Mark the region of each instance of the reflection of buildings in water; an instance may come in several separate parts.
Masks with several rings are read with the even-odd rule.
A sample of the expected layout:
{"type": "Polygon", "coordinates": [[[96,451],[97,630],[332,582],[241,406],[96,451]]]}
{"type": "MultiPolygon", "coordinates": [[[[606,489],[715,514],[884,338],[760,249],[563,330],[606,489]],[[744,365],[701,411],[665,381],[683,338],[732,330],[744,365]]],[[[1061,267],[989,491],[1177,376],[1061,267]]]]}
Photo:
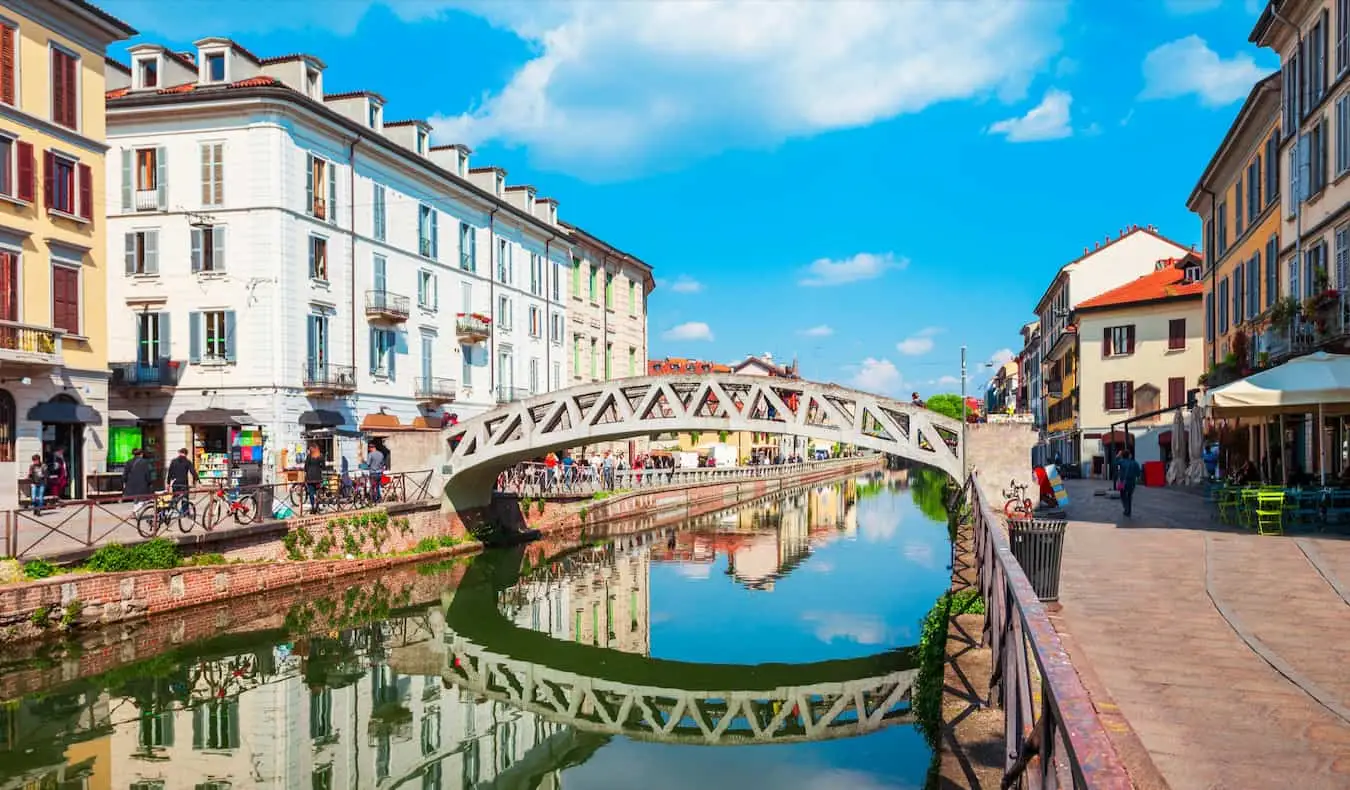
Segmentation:
{"type": "MultiPolygon", "coordinates": [[[[10,733],[0,745],[0,788],[54,788],[160,790],[177,787],[219,790],[246,788],[312,788],[319,790],[400,785],[428,790],[465,787],[492,780],[526,759],[542,743],[547,750],[567,728],[498,702],[482,700],[443,683],[438,665],[431,676],[402,675],[394,666],[400,650],[418,647],[417,641],[405,645],[385,644],[325,673],[339,679],[337,686],[312,676],[317,661],[298,657],[245,655],[199,662],[191,671],[170,678],[134,680],[113,692],[56,694],[4,707],[0,723],[10,733]],[[244,662],[261,662],[278,658],[259,682],[239,686],[204,682],[194,670],[215,670],[229,676],[244,662]],[[76,711],[64,716],[51,710],[53,699],[76,711]],[[32,756],[41,764],[28,771],[17,762],[32,756]],[[25,756],[11,759],[8,749],[25,756]],[[52,755],[35,754],[48,747],[52,755]],[[44,725],[61,731],[42,732],[44,725]]],[[[338,639],[303,639],[296,651],[327,649],[351,636],[349,631],[338,639]]],[[[557,771],[550,771],[536,787],[560,787],[557,771]]],[[[431,640],[434,622],[410,634],[415,640],[431,640]]]]}
{"type": "Polygon", "coordinates": [[[649,582],[651,556],[646,550],[636,548],[626,552],[606,553],[602,558],[573,565],[567,574],[554,579],[524,581],[502,596],[504,612],[515,624],[559,639],[604,647],[645,656],[650,654],[650,605],[649,582]]]}

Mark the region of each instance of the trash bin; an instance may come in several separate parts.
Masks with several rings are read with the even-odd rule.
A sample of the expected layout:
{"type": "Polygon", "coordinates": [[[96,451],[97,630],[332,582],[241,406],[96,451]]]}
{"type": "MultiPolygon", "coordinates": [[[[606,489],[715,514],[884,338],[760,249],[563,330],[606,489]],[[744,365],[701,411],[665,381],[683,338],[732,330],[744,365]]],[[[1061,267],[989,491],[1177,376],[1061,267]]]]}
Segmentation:
{"type": "Polygon", "coordinates": [[[1028,578],[1033,588],[1042,602],[1058,600],[1061,561],[1066,521],[1045,519],[1016,519],[1009,521],[1009,534],[1011,551],[1028,578]]]}
{"type": "Polygon", "coordinates": [[[258,505],[258,513],[257,520],[262,521],[270,520],[273,516],[274,504],[274,499],[273,488],[270,486],[264,486],[257,489],[254,494],[258,505]]]}

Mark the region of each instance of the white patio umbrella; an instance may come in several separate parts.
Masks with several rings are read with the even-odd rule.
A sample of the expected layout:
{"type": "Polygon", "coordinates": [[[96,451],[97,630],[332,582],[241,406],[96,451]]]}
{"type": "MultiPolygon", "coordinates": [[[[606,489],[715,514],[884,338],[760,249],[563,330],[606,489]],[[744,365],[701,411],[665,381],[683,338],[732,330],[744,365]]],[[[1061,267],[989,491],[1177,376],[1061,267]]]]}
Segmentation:
{"type": "Polygon", "coordinates": [[[1187,431],[1182,410],[1178,408],[1174,413],[1171,438],[1172,446],[1172,458],[1167,471],[1167,484],[1172,485],[1182,485],[1186,483],[1189,460],[1187,453],[1187,431]]]}
{"type": "Polygon", "coordinates": [[[1203,458],[1204,435],[1203,426],[1205,411],[1203,407],[1198,406],[1191,409],[1189,416],[1189,433],[1187,445],[1190,462],[1186,477],[1188,483],[1193,485],[1198,484],[1206,478],[1206,470],[1203,458]]]}

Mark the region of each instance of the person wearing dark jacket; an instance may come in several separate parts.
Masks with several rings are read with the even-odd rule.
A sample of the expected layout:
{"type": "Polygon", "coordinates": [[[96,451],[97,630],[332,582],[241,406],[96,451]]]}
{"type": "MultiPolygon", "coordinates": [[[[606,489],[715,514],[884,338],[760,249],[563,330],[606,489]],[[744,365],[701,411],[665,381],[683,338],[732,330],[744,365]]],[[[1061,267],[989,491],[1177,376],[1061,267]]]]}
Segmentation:
{"type": "Polygon", "coordinates": [[[311,513],[317,512],[318,506],[318,492],[323,483],[326,466],[320,450],[317,444],[311,444],[303,465],[304,473],[304,480],[311,513]]]}
{"type": "Polygon", "coordinates": [[[127,497],[139,497],[152,493],[153,481],[151,466],[142,449],[134,449],[132,459],[123,470],[123,495],[127,497]]]}

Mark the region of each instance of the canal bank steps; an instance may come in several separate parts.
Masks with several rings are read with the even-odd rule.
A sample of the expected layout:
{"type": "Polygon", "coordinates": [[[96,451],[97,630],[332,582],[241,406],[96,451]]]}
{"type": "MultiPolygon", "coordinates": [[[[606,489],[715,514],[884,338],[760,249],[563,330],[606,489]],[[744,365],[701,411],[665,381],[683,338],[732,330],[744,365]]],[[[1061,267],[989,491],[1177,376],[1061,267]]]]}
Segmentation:
{"type": "MultiPolygon", "coordinates": [[[[317,535],[336,519],[328,516],[297,519],[287,534],[264,542],[225,548],[215,559],[228,563],[107,573],[68,573],[37,580],[0,585],[0,644],[63,636],[82,629],[126,623],[161,613],[214,604],[289,587],[327,581],[481,551],[482,543],[466,538],[458,545],[419,552],[430,541],[459,531],[451,527],[458,520],[445,516],[435,504],[402,515],[409,527],[396,533],[385,548],[397,553],[356,558],[294,558],[293,537],[302,530],[317,535]]],[[[603,525],[625,524],[624,534],[653,529],[751,501],[787,489],[872,470],[882,464],[879,457],[851,460],[809,473],[731,482],[718,482],[620,494],[597,503],[573,503],[566,505],[551,503],[523,515],[526,525],[545,538],[569,539],[584,530],[592,531],[603,525]]],[[[370,513],[343,513],[342,520],[354,520],[370,513]]],[[[360,550],[373,551],[363,536],[360,550]]]]}

